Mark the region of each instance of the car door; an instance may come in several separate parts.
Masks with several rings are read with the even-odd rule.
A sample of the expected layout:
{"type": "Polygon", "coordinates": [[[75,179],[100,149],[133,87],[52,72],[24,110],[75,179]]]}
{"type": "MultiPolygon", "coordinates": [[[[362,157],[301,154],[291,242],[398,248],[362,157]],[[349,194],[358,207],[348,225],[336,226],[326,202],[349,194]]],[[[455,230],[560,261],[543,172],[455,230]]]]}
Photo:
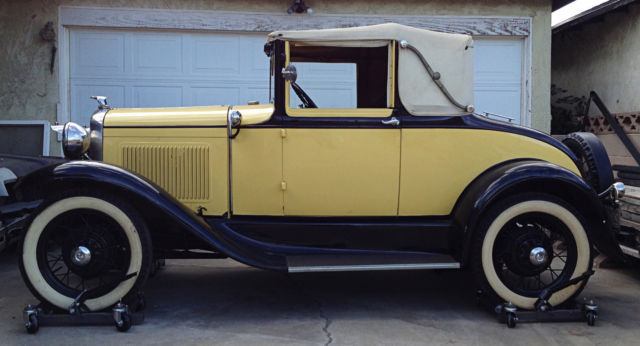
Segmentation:
{"type": "Polygon", "coordinates": [[[317,47],[286,42],[287,64],[292,63],[298,70],[298,79],[293,83],[285,83],[285,116],[282,123],[282,147],[283,177],[282,181],[284,212],[285,216],[396,216],[398,211],[398,202],[400,159],[400,136],[399,121],[393,116],[394,86],[394,42],[378,47],[317,47]]]}

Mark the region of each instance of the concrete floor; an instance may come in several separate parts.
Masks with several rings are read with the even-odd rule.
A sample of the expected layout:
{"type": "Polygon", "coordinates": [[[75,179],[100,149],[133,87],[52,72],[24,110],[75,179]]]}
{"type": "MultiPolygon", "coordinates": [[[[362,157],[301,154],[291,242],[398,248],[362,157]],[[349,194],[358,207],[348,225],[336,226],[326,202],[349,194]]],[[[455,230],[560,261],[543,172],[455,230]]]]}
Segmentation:
{"type": "Polygon", "coordinates": [[[515,330],[498,323],[493,315],[477,305],[470,275],[461,271],[425,271],[346,273],[321,273],[288,275],[254,269],[226,260],[167,261],[167,266],[147,284],[146,293],[148,305],[145,324],[133,327],[128,333],[118,333],[113,326],[91,327],[42,327],[37,335],[27,335],[22,322],[21,311],[25,304],[36,302],[20,278],[15,254],[0,254],[0,345],[27,344],[168,344],[273,345],[405,345],[428,344],[531,345],[628,345],[637,344],[640,337],[640,270],[599,269],[581,296],[596,298],[600,306],[600,317],[594,328],[583,322],[519,324],[515,330]]]}

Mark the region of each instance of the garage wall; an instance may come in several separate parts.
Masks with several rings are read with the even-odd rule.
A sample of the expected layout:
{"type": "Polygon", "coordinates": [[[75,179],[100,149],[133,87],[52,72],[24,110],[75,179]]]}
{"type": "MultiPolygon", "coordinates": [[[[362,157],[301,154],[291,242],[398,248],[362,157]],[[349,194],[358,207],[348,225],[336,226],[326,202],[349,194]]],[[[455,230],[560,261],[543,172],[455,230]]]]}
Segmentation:
{"type": "MultiPolygon", "coordinates": [[[[606,14],[602,19],[594,23],[583,25],[575,29],[568,29],[553,36],[552,82],[563,89],[568,89],[567,95],[588,97],[590,91],[595,89],[611,113],[640,112],[640,58],[640,4],[630,4],[627,11],[606,14]]],[[[598,112],[596,107],[592,106],[589,111],[598,112]]]]}
{"type": "MultiPolygon", "coordinates": [[[[277,13],[284,13],[291,4],[292,0],[270,1],[246,0],[212,1],[208,0],[184,1],[123,0],[119,1],[101,0],[56,0],[46,1],[24,0],[5,0],[0,2],[0,30],[3,34],[0,39],[0,120],[19,119],[23,120],[34,119],[55,122],[59,100],[58,79],[58,65],[56,64],[53,73],[49,72],[51,53],[51,44],[41,40],[38,34],[47,21],[52,21],[57,31],[58,6],[79,6],[176,9],[193,10],[241,11],[277,13]]],[[[549,103],[550,67],[550,24],[551,0],[535,0],[524,2],[508,0],[464,1],[435,0],[430,2],[402,0],[391,2],[380,0],[306,0],[307,4],[312,6],[315,14],[375,14],[449,16],[511,16],[532,18],[531,48],[533,52],[531,64],[531,99],[532,127],[548,133],[550,126],[549,103]]],[[[59,154],[59,145],[53,135],[51,141],[52,154],[59,154]]]]}

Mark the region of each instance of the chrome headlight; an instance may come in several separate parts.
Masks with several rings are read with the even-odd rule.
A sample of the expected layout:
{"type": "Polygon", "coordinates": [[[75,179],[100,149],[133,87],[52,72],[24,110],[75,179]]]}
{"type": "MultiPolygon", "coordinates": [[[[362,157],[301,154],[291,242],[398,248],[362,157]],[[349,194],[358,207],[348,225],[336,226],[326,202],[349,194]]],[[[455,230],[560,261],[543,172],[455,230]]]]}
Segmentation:
{"type": "Polygon", "coordinates": [[[89,136],[85,128],[75,123],[71,122],[65,124],[63,130],[63,150],[65,157],[72,159],[79,159],[89,149],[90,143],[89,136]]]}
{"type": "Polygon", "coordinates": [[[92,115],[90,123],[90,140],[89,155],[92,160],[103,160],[103,136],[104,118],[109,109],[100,109],[92,115]]]}

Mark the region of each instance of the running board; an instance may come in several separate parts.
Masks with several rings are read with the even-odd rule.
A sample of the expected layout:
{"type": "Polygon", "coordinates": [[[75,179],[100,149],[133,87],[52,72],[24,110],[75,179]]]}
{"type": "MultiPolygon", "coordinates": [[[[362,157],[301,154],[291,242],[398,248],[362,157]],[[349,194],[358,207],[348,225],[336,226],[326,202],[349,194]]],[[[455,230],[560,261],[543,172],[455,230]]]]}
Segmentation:
{"type": "Polygon", "coordinates": [[[402,254],[394,253],[392,254],[353,254],[309,255],[287,256],[288,272],[292,273],[307,272],[361,271],[400,270],[435,269],[459,269],[461,264],[449,255],[428,253],[414,253],[402,254]]]}

